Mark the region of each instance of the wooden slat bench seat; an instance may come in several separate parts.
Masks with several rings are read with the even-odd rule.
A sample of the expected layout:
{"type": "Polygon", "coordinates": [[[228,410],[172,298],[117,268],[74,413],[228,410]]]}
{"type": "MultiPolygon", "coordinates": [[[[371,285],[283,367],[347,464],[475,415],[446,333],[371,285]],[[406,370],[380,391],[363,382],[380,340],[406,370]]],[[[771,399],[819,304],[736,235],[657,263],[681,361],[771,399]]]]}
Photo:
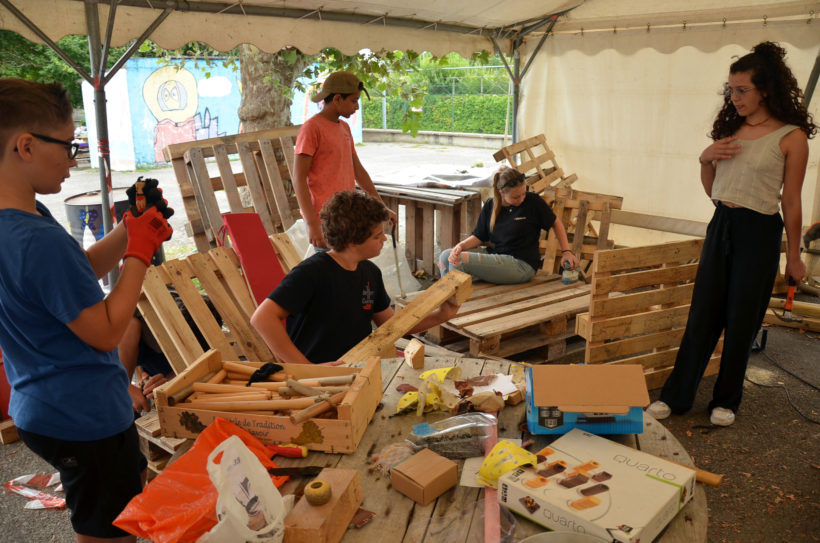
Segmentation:
{"type": "Polygon", "coordinates": [[[480,192],[470,190],[409,187],[397,185],[376,184],[376,189],[388,207],[398,214],[400,205],[404,205],[405,245],[406,256],[412,270],[422,269],[431,276],[439,276],[435,246],[441,250],[449,248],[470,235],[476,223],[481,206],[480,192]]]}
{"type": "MultiPolygon", "coordinates": [[[[575,335],[574,328],[570,325],[577,314],[588,310],[590,287],[582,282],[566,285],[562,283],[559,275],[539,273],[528,283],[512,285],[497,285],[480,282],[473,283],[473,294],[461,307],[456,317],[441,325],[440,330],[432,330],[427,337],[450,349],[458,351],[462,350],[459,340],[465,341],[471,357],[479,354],[503,357],[541,347],[547,347],[546,362],[564,355],[567,339],[575,335]]],[[[404,299],[397,299],[397,305],[405,305],[417,293],[411,293],[404,299]]]]}
{"type": "MultiPolygon", "coordinates": [[[[641,247],[597,251],[592,264],[592,287],[589,313],[577,315],[575,331],[587,341],[585,359],[586,363],[643,364],[648,388],[661,388],[672,369],[688,316],[692,292],[703,238],[641,247]]],[[[722,344],[722,339],[716,347],[706,371],[706,376],[717,372],[722,344]]]]}

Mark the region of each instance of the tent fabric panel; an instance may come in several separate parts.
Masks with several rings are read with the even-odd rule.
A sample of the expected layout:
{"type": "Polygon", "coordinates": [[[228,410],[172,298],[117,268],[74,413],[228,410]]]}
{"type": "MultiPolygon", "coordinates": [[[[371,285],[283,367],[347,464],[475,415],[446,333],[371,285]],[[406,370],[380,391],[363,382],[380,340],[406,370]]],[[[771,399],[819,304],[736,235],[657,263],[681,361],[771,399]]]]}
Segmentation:
{"type": "MultiPolygon", "coordinates": [[[[701,187],[697,158],[710,141],[708,137],[714,117],[723,102],[720,93],[733,57],[745,54],[754,45],[765,40],[779,41],[787,50],[787,59],[801,87],[805,87],[820,45],[820,34],[815,26],[802,22],[780,27],[773,26],[680,31],[588,34],[583,37],[559,36],[550,39],[534,61],[522,84],[519,139],[543,133],[566,172],[576,173],[578,190],[624,196],[624,210],[708,222],[714,208],[701,187]]],[[[803,191],[803,223],[818,219],[814,202],[820,199],[818,188],[818,163],[820,136],[809,141],[810,155],[803,191]]],[[[676,238],[672,235],[662,238],[622,226],[612,232],[615,239],[627,245],[655,243],[676,238]]],[[[820,100],[815,96],[809,108],[816,121],[820,118],[820,100]]]]}

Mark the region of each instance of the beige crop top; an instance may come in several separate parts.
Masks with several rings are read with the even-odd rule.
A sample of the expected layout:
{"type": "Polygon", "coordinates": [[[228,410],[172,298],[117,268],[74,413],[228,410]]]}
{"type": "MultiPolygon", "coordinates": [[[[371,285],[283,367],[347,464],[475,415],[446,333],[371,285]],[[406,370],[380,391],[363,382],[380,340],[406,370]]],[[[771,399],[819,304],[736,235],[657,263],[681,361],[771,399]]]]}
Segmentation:
{"type": "Polygon", "coordinates": [[[779,212],[779,204],[784,176],[785,158],[780,148],[780,143],[783,137],[799,127],[788,124],[755,140],[735,140],[741,147],[738,153],[731,159],[718,160],[711,198],[715,201],[729,202],[765,214],[770,215],[779,212]]]}

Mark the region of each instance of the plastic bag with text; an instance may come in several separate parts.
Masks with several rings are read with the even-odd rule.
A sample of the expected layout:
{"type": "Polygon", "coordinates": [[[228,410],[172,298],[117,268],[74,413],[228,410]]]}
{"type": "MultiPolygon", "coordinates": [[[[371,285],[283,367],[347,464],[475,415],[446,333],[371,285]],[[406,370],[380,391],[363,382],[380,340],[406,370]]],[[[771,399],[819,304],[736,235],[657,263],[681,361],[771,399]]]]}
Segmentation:
{"type": "MultiPolygon", "coordinates": [[[[218,493],[211,481],[207,469],[208,456],[219,444],[232,435],[237,435],[266,468],[278,467],[270,458],[271,453],[257,438],[238,426],[222,418],[216,418],[197,438],[191,449],[170,464],[137,495],[129,503],[113,524],[130,533],[157,543],[192,543],[217,524],[216,508],[218,493]]],[[[272,477],[273,481],[278,487],[288,479],[284,477],[272,477]]]]}
{"type": "Polygon", "coordinates": [[[232,436],[224,441],[212,451],[208,458],[207,468],[210,477],[219,494],[216,507],[219,522],[215,527],[198,539],[197,543],[234,543],[238,541],[266,543],[281,543],[284,535],[285,508],[282,497],[272,482],[266,469],[238,437],[232,436]]]}

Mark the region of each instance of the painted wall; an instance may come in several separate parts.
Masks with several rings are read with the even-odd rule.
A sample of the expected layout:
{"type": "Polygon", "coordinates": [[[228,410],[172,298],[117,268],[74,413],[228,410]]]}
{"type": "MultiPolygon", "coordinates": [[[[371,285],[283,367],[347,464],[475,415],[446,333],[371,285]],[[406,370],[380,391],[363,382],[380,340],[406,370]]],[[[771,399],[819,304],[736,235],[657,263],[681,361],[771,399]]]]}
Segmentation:
{"type": "MultiPolygon", "coordinates": [[[[162,148],[170,144],[237,133],[239,129],[238,109],[241,101],[239,72],[222,66],[218,61],[207,67],[210,77],[200,69],[204,62],[188,62],[180,69],[177,64],[161,65],[153,58],[137,58],[129,60],[106,87],[112,170],[124,171],[163,162],[162,148]]],[[[90,85],[83,83],[83,93],[92,165],[97,163],[97,139],[93,110],[93,91],[90,85]]]]}

